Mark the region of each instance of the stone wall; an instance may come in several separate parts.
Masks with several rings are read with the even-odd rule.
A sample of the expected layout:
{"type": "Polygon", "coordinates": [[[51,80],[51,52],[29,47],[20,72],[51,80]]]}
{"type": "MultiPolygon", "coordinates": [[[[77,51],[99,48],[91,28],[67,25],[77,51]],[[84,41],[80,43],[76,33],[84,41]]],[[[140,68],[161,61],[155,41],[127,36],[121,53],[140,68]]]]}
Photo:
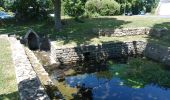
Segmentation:
{"type": "Polygon", "coordinates": [[[115,58],[128,56],[141,55],[146,56],[146,57],[162,63],[166,65],[170,66],[170,47],[167,47],[156,44],[143,42],[144,41],[133,41],[133,42],[107,43],[100,45],[95,46],[95,45],[82,46],[76,47],[63,47],[57,48],[54,43],[52,43],[51,48],[51,56],[58,62],[65,64],[70,64],[86,60],[87,58],[93,61],[99,61],[103,59],[111,58],[115,58]]]}
{"type": "Polygon", "coordinates": [[[98,61],[109,58],[114,58],[126,56],[135,55],[139,55],[143,54],[144,48],[145,50],[146,43],[141,41],[132,41],[134,42],[110,43],[105,43],[101,45],[92,45],[84,46],[64,48],[57,48],[54,43],[52,43],[51,48],[51,55],[56,61],[64,64],[75,63],[80,61],[84,61],[86,59],[95,60],[93,61],[98,61]]]}
{"type": "Polygon", "coordinates": [[[145,54],[142,54],[148,58],[150,58],[156,61],[158,61],[168,66],[170,66],[170,47],[160,46],[162,45],[148,43],[146,46],[146,47],[143,53],[145,54]]]}
{"type": "Polygon", "coordinates": [[[10,41],[12,53],[13,63],[14,63],[16,76],[18,87],[19,92],[20,100],[50,100],[50,99],[46,93],[44,88],[41,83],[36,73],[32,67],[32,66],[27,56],[23,47],[18,40],[17,41],[14,37],[10,37],[9,39],[10,41]]]}
{"type": "Polygon", "coordinates": [[[162,28],[164,29],[154,28],[150,28],[142,27],[140,28],[129,28],[115,29],[96,29],[96,28],[92,30],[94,32],[92,33],[97,33],[99,37],[100,36],[125,36],[140,35],[149,35],[153,36],[160,37],[169,32],[170,32],[168,29],[162,28]]]}

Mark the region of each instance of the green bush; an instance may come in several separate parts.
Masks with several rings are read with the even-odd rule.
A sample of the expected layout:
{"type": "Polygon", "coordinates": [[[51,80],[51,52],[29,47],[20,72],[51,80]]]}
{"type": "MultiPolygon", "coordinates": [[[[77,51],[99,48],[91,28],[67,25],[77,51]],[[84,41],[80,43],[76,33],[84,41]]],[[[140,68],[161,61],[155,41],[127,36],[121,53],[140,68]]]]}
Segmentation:
{"type": "Polygon", "coordinates": [[[41,1],[37,0],[16,0],[13,5],[12,8],[15,13],[16,11],[16,18],[20,20],[36,19],[40,19],[38,20],[42,19],[47,18],[47,10],[51,9],[50,8],[51,1],[49,0],[45,0],[41,1]]]}
{"type": "Polygon", "coordinates": [[[112,0],[90,0],[88,1],[87,1],[85,5],[86,13],[87,14],[91,16],[95,14],[95,15],[99,14],[98,15],[106,16],[110,16],[119,14],[120,10],[120,6],[116,1],[112,0]]]}
{"type": "Polygon", "coordinates": [[[65,14],[66,14],[73,17],[78,18],[80,16],[84,14],[85,10],[84,11],[85,6],[84,8],[86,0],[63,0],[64,10],[65,14]]]}
{"type": "Polygon", "coordinates": [[[102,0],[101,3],[102,1],[102,5],[100,10],[100,14],[104,16],[109,16],[118,14],[120,10],[120,6],[116,1],[112,0],[102,0]]]}
{"type": "Polygon", "coordinates": [[[86,14],[89,16],[98,16],[100,14],[101,2],[100,0],[90,0],[86,2],[85,7],[86,14]]]}

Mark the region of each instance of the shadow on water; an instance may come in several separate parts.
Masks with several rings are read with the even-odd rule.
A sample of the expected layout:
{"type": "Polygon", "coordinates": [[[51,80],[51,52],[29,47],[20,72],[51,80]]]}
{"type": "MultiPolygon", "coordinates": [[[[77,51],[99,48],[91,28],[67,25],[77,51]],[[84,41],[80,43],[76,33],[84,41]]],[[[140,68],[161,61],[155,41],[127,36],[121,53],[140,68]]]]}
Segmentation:
{"type": "Polygon", "coordinates": [[[167,77],[170,77],[170,72],[160,67],[163,65],[151,61],[145,58],[128,58],[127,64],[123,64],[114,62],[109,60],[107,63],[107,69],[99,71],[95,71],[92,73],[86,73],[86,72],[79,74],[71,76],[67,76],[65,81],[67,85],[68,83],[70,87],[75,87],[78,89],[78,93],[73,95],[75,99],[80,98],[86,100],[90,100],[95,99],[93,100],[104,99],[115,99],[122,100],[126,99],[127,100],[131,100],[136,98],[140,98],[140,100],[153,100],[157,98],[159,100],[163,99],[164,100],[168,100],[170,96],[169,97],[170,89],[170,85],[168,85],[170,81],[167,77]]]}

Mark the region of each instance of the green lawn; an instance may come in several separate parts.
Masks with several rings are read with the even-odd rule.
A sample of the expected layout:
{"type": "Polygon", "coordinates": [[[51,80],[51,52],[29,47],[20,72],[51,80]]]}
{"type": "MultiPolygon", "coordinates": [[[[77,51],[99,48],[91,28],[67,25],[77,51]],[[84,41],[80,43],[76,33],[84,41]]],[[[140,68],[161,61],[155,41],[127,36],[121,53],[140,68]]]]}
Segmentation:
{"type": "MultiPolygon", "coordinates": [[[[27,31],[30,28],[34,29],[37,33],[41,35],[45,34],[49,36],[52,40],[56,41],[57,46],[58,45],[71,45],[90,44],[96,44],[104,42],[114,42],[118,40],[119,40],[119,38],[105,37],[101,37],[99,38],[97,34],[92,31],[93,28],[113,28],[111,29],[120,28],[130,27],[132,28],[137,27],[141,27],[160,28],[166,28],[170,29],[170,18],[165,18],[151,17],[131,16],[114,16],[109,17],[102,17],[86,19],[83,19],[84,23],[80,23],[76,22],[72,19],[67,17],[62,17],[63,21],[66,25],[63,25],[63,30],[60,32],[56,32],[54,26],[54,21],[51,20],[38,22],[32,22],[19,24],[13,23],[4,23],[0,28],[0,33],[7,33],[20,35],[24,35],[27,31]],[[60,39],[57,38],[60,37],[60,39]]],[[[169,44],[166,42],[170,41],[170,35],[169,35],[162,38],[155,38],[146,36],[126,37],[120,39],[120,41],[123,41],[127,39],[125,38],[129,38],[128,41],[132,40],[139,39],[151,42],[155,42],[163,44],[169,44]]]]}
{"type": "Polygon", "coordinates": [[[17,85],[15,74],[15,70],[13,65],[12,62],[10,47],[10,45],[8,41],[4,39],[0,38],[0,49],[1,47],[0,52],[0,100],[18,100],[19,98],[18,94],[17,85]]]}

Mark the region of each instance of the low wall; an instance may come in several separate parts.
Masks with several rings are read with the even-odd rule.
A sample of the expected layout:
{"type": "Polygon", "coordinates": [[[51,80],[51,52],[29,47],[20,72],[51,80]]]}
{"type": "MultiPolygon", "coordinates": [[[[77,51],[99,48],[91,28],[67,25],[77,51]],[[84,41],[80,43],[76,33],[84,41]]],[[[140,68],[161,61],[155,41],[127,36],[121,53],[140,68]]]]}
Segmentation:
{"type": "Polygon", "coordinates": [[[50,99],[40,81],[36,73],[32,67],[32,66],[27,56],[23,47],[18,40],[17,41],[14,37],[10,37],[9,39],[10,41],[12,53],[13,62],[15,67],[16,78],[17,80],[18,88],[20,99],[21,100],[50,100],[50,99]]]}
{"type": "Polygon", "coordinates": [[[170,47],[160,46],[162,45],[148,43],[146,46],[145,51],[144,49],[143,55],[147,57],[148,58],[150,58],[154,60],[162,63],[168,66],[170,66],[170,47]]]}
{"type": "Polygon", "coordinates": [[[95,28],[91,31],[93,31],[93,33],[97,33],[99,37],[100,36],[126,36],[141,35],[149,35],[153,36],[160,37],[169,32],[170,32],[170,30],[163,28],[164,29],[154,28],[140,27],[142,28],[129,28],[115,29],[99,29],[95,28]]]}
{"type": "Polygon", "coordinates": [[[77,47],[61,48],[57,48],[54,43],[52,43],[51,48],[51,55],[55,60],[65,64],[72,63],[74,63],[88,59],[96,61],[98,61],[109,58],[115,58],[125,56],[135,55],[140,54],[138,55],[143,54],[144,48],[145,50],[146,43],[141,41],[134,41],[134,42],[110,43],[103,43],[105,44],[94,46],[96,45],[81,46],[77,47]]]}
{"type": "Polygon", "coordinates": [[[151,43],[147,43],[142,41],[134,41],[132,42],[113,43],[103,43],[105,44],[95,46],[95,45],[82,46],[76,47],[59,47],[61,48],[56,47],[54,43],[52,43],[51,48],[51,57],[52,57],[58,62],[65,64],[70,64],[80,62],[86,60],[86,59],[94,61],[98,61],[109,58],[115,58],[127,56],[140,55],[147,56],[145,57],[150,58],[156,61],[158,61],[165,64],[166,65],[170,66],[170,47],[166,47],[151,43]]]}

